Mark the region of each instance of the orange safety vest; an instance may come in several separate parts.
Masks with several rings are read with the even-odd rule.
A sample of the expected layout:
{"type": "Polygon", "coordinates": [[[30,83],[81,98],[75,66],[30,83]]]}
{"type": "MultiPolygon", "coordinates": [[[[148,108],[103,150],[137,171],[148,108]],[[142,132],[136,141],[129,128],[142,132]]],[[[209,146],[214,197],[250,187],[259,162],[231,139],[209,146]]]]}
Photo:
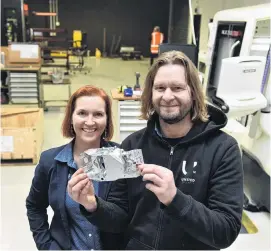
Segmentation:
{"type": "Polygon", "coordinates": [[[154,32],[152,33],[151,48],[151,53],[156,54],[158,54],[159,50],[159,46],[163,41],[164,37],[163,33],[159,32],[154,32]]]}

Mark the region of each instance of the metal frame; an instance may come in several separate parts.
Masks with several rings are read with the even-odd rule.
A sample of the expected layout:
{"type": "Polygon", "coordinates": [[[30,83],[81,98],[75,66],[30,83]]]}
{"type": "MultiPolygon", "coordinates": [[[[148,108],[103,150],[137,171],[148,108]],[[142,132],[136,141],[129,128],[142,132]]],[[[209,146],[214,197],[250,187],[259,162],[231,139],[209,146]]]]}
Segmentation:
{"type": "Polygon", "coordinates": [[[25,33],[26,29],[25,24],[24,7],[24,0],[21,0],[21,14],[22,30],[22,34],[23,42],[26,42],[26,31],[25,33]]]}
{"type": "Polygon", "coordinates": [[[71,83],[69,79],[68,78],[69,83],[63,83],[57,84],[49,83],[43,84],[41,80],[40,88],[42,88],[41,92],[42,96],[41,102],[41,106],[46,112],[48,109],[48,107],[66,107],[66,104],[47,106],[46,105],[47,102],[67,102],[68,104],[69,99],[71,96],[71,83]],[[44,100],[44,93],[43,86],[47,86],[45,85],[66,85],[64,86],[68,85],[68,92],[69,96],[67,100],[44,100]]]}

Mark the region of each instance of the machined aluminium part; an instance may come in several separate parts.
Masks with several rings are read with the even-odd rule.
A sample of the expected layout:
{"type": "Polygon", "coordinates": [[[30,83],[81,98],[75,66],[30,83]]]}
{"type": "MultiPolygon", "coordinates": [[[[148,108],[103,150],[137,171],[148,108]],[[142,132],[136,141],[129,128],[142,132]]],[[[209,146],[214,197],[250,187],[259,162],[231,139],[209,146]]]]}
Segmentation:
{"type": "Polygon", "coordinates": [[[100,181],[113,181],[118,179],[129,178],[134,178],[140,176],[140,173],[135,165],[144,163],[143,157],[141,149],[138,149],[129,151],[125,151],[116,147],[107,148],[89,149],[80,155],[81,165],[80,165],[84,170],[84,172],[88,175],[89,179],[100,181]]]}

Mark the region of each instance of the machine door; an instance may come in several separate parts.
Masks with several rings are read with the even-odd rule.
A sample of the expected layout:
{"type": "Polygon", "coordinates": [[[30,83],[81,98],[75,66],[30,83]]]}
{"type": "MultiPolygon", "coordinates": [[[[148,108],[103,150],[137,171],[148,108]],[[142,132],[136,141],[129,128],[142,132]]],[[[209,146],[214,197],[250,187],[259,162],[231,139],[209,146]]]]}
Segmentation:
{"type": "Polygon", "coordinates": [[[266,19],[260,20],[257,21],[255,30],[252,43],[250,52],[250,56],[262,56],[267,57],[267,54],[269,50],[271,42],[270,33],[270,18],[266,19]]]}
{"type": "Polygon", "coordinates": [[[239,56],[243,40],[244,33],[246,24],[245,22],[218,22],[218,26],[216,36],[213,55],[212,63],[210,71],[210,75],[209,82],[207,88],[207,93],[209,98],[213,101],[213,97],[216,98],[216,92],[218,84],[219,77],[222,61],[225,58],[234,57],[239,56]]]}

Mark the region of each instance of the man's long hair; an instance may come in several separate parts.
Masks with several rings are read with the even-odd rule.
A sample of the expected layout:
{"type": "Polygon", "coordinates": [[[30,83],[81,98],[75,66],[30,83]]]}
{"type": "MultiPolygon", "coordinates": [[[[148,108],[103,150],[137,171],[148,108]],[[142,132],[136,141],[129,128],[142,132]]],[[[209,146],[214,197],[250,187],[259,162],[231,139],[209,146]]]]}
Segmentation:
{"type": "Polygon", "coordinates": [[[197,69],[191,60],[183,53],[179,51],[170,51],[164,53],[160,55],[156,61],[152,66],[146,78],[145,82],[145,86],[142,94],[141,101],[141,119],[149,120],[154,111],[154,107],[152,101],[152,95],[154,80],[155,77],[159,68],[165,65],[171,64],[180,65],[185,68],[185,76],[187,83],[191,90],[192,101],[192,105],[191,118],[193,122],[200,121],[204,122],[208,120],[207,105],[206,107],[205,97],[200,79],[199,78],[197,69]]]}

